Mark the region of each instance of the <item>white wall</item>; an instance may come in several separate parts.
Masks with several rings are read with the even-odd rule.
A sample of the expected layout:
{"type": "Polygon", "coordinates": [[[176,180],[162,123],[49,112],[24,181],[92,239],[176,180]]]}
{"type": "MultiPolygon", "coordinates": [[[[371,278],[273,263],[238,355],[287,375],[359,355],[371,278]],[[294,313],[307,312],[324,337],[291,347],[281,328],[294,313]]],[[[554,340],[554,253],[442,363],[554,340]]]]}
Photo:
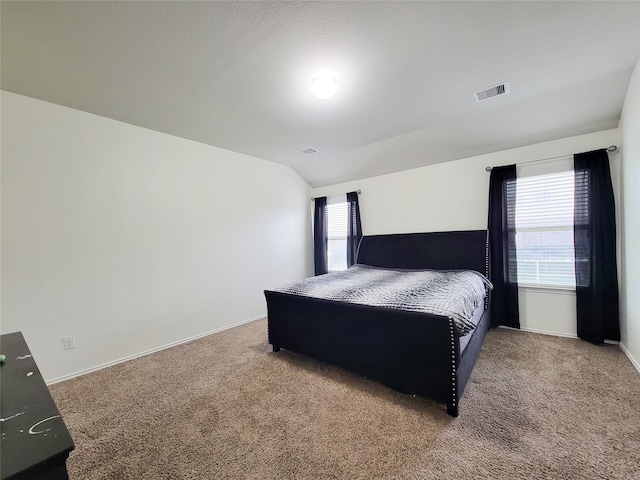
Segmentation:
{"type": "MultiPolygon", "coordinates": [[[[618,142],[619,138],[618,129],[605,131],[548,142],[420,168],[392,174],[314,189],[312,196],[322,196],[361,189],[360,202],[363,231],[365,235],[394,233],[487,229],[489,174],[484,167],[504,165],[554,157],[602,148],[618,142]]],[[[523,329],[576,337],[575,312],[575,296],[567,293],[551,293],[534,290],[522,290],[520,296],[521,308],[520,321],[523,329]]],[[[617,193],[618,153],[610,155],[614,188],[617,193]]]]}
{"type": "Polygon", "coordinates": [[[640,240],[640,62],[637,62],[626,97],[619,126],[621,134],[621,185],[623,204],[621,219],[622,243],[622,255],[623,265],[621,275],[621,344],[636,366],[640,371],[640,256],[639,252],[640,240]]]}
{"type": "Polygon", "coordinates": [[[22,331],[46,380],[50,381],[172,343],[266,315],[263,289],[305,277],[311,272],[309,196],[311,188],[288,167],[2,91],[2,192],[2,279],[1,333],[22,331]],[[75,334],[77,347],[64,352],[61,338],[75,334]]]}

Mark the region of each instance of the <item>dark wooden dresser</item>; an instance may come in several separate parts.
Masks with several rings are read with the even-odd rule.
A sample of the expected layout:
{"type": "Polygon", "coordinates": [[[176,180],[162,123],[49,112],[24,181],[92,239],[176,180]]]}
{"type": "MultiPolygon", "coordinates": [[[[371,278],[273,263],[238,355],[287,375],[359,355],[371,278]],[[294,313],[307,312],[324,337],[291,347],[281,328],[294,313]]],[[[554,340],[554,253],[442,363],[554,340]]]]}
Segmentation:
{"type": "Polygon", "coordinates": [[[4,363],[0,364],[0,426],[1,430],[0,453],[0,480],[49,480],[68,479],[66,461],[70,453],[74,448],[74,444],[26,343],[22,334],[18,332],[0,336],[0,352],[6,356],[4,363]]]}

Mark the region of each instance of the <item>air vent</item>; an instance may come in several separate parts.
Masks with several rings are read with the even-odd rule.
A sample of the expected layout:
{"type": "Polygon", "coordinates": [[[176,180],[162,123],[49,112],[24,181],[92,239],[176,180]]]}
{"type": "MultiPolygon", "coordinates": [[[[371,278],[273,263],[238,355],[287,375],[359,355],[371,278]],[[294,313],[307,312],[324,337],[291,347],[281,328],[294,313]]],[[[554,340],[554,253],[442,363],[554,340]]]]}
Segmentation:
{"type": "Polygon", "coordinates": [[[510,93],[510,86],[509,82],[504,82],[504,83],[491,87],[475,92],[474,95],[476,102],[484,101],[490,98],[510,93]]]}
{"type": "Polygon", "coordinates": [[[298,153],[300,153],[304,155],[308,155],[313,154],[318,152],[319,151],[311,147],[309,147],[298,151],[298,153]]]}

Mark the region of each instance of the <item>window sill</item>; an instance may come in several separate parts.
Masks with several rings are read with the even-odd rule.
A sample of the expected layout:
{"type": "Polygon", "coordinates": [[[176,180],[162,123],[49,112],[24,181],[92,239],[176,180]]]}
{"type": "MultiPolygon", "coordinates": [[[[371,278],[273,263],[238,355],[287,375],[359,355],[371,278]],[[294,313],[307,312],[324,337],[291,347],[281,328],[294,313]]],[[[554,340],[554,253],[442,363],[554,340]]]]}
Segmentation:
{"type": "Polygon", "coordinates": [[[545,293],[549,294],[570,295],[575,296],[575,287],[561,286],[540,285],[524,284],[518,284],[518,291],[530,292],[545,293]]]}

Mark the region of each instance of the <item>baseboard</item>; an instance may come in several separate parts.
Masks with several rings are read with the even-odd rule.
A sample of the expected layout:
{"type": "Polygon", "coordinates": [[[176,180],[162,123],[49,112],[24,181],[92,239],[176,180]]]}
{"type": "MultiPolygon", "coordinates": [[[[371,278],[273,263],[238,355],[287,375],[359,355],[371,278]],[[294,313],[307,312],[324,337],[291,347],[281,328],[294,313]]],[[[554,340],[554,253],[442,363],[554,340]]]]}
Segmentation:
{"type": "Polygon", "coordinates": [[[549,331],[537,329],[525,328],[520,328],[520,329],[504,326],[498,326],[501,328],[512,330],[528,332],[561,337],[570,338],[574,338],[572,339],[578,338],[576,335],[559,332],[549,331]]]}
{"type": "MultiPolygon", "coordinates": [[[[540,329],[522,328],[519,329],[506,326],[499,326],[499,328],[528,332],[560,337],[578,339],[577,335],[560,332],[541,330],[540,329]]],[[[605,345],[606,344],[618,345],[621,343],[617,341],[608,340],[604,340],[605,345]]]]}
{"type": "Polygon", "coordinates": [[[174,342],[139,353],[131,355],[93,367],[45,381],[47,385],[51,385],[57,383],[113,366],[124,362],[138,358],[154,353],[182,344],[217,333],[261,319],[266,317],[266,313],[259,316],[216,329],[200,334],[174,342]]]}
{"type": "Polygon", "coordinates": [[[622,343],[619,343],[619,345],[622,350],[635,368],[640,372],[640,363],[634,359],[630,352],[627,349],[622,343]]]}

